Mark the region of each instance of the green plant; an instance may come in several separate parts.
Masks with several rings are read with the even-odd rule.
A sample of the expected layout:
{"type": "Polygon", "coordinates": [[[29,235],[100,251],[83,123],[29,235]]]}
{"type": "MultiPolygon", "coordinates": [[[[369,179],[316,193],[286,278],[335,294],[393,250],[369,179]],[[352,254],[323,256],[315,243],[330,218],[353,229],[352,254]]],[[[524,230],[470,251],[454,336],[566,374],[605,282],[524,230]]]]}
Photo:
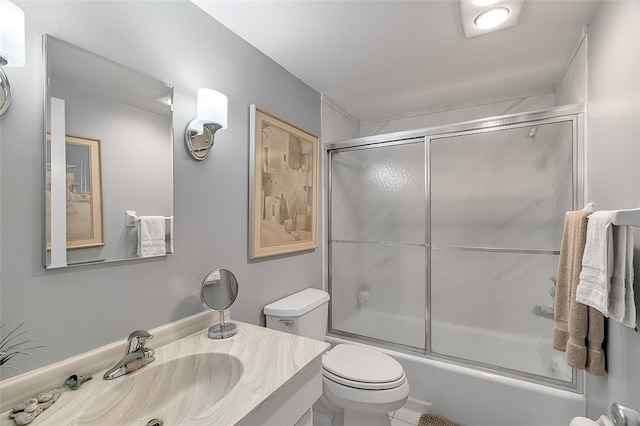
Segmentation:
{"type": "MultiPolygon", "coordinates": [[[[44,347],[44,345],[27,346],[36,340],[30,339],[17,342],[14,341],[29,331],[29,330],[18,332],[18,329],[23,326],[24,322],[22,322],[4,337],[0,341],[0,366],[4,366],[11,359],[18,354],[31,355],[28,350],[44,347]]],[[[5,324],[0,323],[0,332],[3,327],[4,329],[5,324]]],[[[13,369],[15,367],[6,366],[13,369]]]]}

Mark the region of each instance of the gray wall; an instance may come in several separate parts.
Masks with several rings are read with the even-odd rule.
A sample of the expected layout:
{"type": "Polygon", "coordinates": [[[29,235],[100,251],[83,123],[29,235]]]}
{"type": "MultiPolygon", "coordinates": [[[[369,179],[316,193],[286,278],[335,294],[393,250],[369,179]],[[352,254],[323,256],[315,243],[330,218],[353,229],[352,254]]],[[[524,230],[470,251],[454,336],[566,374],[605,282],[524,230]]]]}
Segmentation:
{"type": "MultiPolygon", "coordinates": [[[[588,57],[587,165],[588,198],[598,210],[632,208],[640,207],[640,3],[635,0],[621,1],[602,1],[588,27],[588,57]]],[[[592,418],[608,412],[610,404],[614,402],[626,403],[636,409],[640,409],[640,333],[609,320],[606,350],[608,374],[602,378],[587,376],[587,415],[592,418]]],[[[640,300],[640,232],[635,231],[636,305],[640,300]]]]}
{"type": "MultiPolygon", "coordinates": [[[[27,26],[27,65],[23,68],[6,68],[15,97],[11,107],[1,120],[0,139],[1,267],[0,321],[15,325],[25,320],[28,336],[47,346],[33,351],[33,356],[16,358],[14,365],[24,372],[126,337],[135,328],[147,329],[202,311],[197,294],[202,280],[209,270],[222,266],[235,272],[240,284],[240,295],[231,312],[234,319],[262,324],[261,306],[304,287],[321,287],[321,250],[257,261],[247,261],[248,199],[249,105],[254,103],[314,134],[320,134],[321,96],[316,92],[185,0],[168,2],[91,2],[15,1],[25,11],[27,26]],[[41,36],[48,33],[175,86],[174,109],[174,196],[176,224],[176,254],[166,258],[48,271],[43,268],[42,250],[43,244],[43,78],[41,36]],[[228,129],[218,132],[212,155],[205,162],[194,162],[186,151],[182,137],[187,122],[195,116],[196,89],[200,87],[214,88],[229,96],[228,129]]],[[[1,369],[4,378],[15,374],[12,370],[1,369]]]]}
{"type": "MultiPolygon", "coordinates": [[[[594,203],[597,210],[640,207],[640,121],[640,4],[636,1],[602,1],[587,29],[587,37],[581,44],[556,91],[556,102],[561,103],[587,102],[587,182],[586,198],[594,203]]],[[[621,402],[640,410],[640,334],[613,321],[608,321],[606,342],[607,374],[602,378],[586,375],[587,416],[594,419],[609,412],[610,403],[621,402]]],[[[637,283],[640,269],[640,230],[635,230],[635,237],[636,305],[640,305],[640,287],[637,283]]]]}

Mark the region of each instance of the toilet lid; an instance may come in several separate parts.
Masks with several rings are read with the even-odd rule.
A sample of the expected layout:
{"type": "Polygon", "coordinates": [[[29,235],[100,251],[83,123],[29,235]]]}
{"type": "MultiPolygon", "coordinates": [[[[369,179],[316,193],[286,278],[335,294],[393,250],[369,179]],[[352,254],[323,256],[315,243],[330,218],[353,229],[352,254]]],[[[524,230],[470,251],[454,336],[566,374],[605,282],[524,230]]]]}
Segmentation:
{"type": "Polygon", "coordinates": [[[344,344],[339,344],[323,356],[323,374],[329,379],[348,386],[366,389],[387,389],[399,386],[406,380],[403,368],[396,360],[385,354],[376,350],[360,346],[344,344]]]}
{"type": "Polygon", "coordinates": [[[323,368],[322,372],[323,380],[327,379],[340,385],[346,386],[351,388],[367,390],[388,390],[396,388],[402,385],[406,382],[406,376],[404,375],[397,380],[391,382],[379,383],[369,383],[354,381],[338,376],[323,368]]]}

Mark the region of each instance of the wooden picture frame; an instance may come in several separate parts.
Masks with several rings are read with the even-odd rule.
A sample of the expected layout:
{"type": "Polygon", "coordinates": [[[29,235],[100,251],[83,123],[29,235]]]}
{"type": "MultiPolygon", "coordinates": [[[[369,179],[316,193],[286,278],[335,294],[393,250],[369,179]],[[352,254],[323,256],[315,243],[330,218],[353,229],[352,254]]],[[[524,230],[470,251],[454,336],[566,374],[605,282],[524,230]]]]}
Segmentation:
{"type": "MultiPolygon", "coordinates": [[[[66,223],[67,249],[75,249],[100,246],[104,245],[101,178],[100,140],[66,135],[65,139],[66,153],[66,223]]],[[[47,248],[50,249],[51,206],[50,197],[50,158],[47,162],[46,198],[46,214],[47,248]]],[[[50,152],[50,135],[47,135],[48,153],[50,152]]]]}
{"type": "Polygon", "coordinates": [[[317,249],[318,205],[318,172],[319,168],[318,153],[318,138],[251,105],[250,110],[250,146],[249,259],[317,249]]]}

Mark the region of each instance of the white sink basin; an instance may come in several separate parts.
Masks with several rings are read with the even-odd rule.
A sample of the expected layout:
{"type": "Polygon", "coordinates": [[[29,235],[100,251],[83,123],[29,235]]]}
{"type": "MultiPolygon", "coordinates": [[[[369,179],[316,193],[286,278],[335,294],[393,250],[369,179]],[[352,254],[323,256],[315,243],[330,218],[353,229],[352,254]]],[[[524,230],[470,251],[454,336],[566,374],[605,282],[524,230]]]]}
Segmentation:
{"type": "Polygon", "coordinates": [[[243,372],[243,364],[235,356],[223,353],[203,353],[185,356],[162,362],[157,361],[142,368],[135,372],[113,380],[113,387],[82,409],[75,424],[82,425],[122,425],[137,424],[144,425],[152,419],[160,419],[167,425],[179,425],[206,414],[207,410],[231,391],[238,382],[243,372]]]}

